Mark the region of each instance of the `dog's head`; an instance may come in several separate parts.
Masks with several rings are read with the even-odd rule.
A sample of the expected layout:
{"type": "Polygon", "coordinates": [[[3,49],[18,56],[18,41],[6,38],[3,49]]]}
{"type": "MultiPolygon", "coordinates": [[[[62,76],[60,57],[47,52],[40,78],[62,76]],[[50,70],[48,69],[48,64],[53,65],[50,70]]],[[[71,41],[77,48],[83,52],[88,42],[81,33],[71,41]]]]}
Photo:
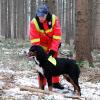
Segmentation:
{"type": "Polygon", "coordinates": [[[33,56],[44,59],[46,56],[46,54],[44,50],[41,46],[37,45],[34,45],[30,47],[28,55],[29,57],[33,56]]]}
{"type": "Polygon", "coordinates": [[[31,46],[29,50],[28,55],[30,57],[38,55],[37,54],[37,50],[36,52],[35,46],[31,46]]]}

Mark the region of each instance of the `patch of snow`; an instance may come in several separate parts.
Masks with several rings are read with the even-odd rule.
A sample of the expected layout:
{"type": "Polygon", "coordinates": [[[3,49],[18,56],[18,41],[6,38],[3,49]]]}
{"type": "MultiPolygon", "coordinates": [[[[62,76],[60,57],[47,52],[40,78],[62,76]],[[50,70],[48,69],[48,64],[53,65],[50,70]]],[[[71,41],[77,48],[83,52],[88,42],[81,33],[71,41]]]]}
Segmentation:
{"type": "MultiPolygon", "coordinates": [[[[20,98],[20,100],[24,98],[25,95],[32,94],[28,91],[20,91],[20,88],[16,87],[14,88],[12,88],[8,90],[3,91],[5,92],[5,96],[3,97],[7,98],[10,97],[14,97],[16,99],[14,100],[19,100],[20,98]]],[[[11,100],[12,100],[12,99],[11,98],[11,100]]]]}
{"type": "Polygon", "coordinates": [[[0,71],[0,73],[4,73],[15,74],[15,71],[7,69],[1,68],[0,71]]]}
{"type": "Polygon", "coordinates": [[[99,100],[100,98],[100,83],[92,84],[94,83],[89,82],[85,82],[81,84],[81,90],[82,96],[84,96],[88,98],[90,99],[88,100],[92,99],[90,100],[99,100]]]}
{"type": "Polygon", "coordinates": [[[0,82],[0,87],[4,86],[4,83],[1,79],[0,82]]]}
{"type": "Polygon", "coordinates": [[[28,78],[24,76],[25,77],[17,77],[15,81],[14,79],[15,84],[20,85],[29,86],[33,86],[38,87],[38,82],[36,78],[34,77],[32,77],[28,78]]]}

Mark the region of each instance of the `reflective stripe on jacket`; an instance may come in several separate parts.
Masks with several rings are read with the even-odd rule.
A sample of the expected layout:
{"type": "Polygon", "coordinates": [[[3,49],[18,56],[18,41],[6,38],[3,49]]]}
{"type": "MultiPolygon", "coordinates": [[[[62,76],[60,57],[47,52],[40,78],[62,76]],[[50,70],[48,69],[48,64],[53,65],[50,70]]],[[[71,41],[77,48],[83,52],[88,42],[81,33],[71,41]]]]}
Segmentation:
{"type": "Polygon", "coordinates": [[[33,19],[30,24],[30,33],[29,31],[30,40],[32,44],[41,45],[46,51],[53,50],[57,52],[58,51],[58,47],[61,40],[61,32],[62,34],[60,24],[58,18],[54,15],[52,15],[52,20],[51,24],[52,22],[52,26],[49,30],[48,23],[51,23],[46,21],[43,23],[43,25],[44,29],[40,29],[40,28],[36,19],[37,18],[33,18],[33,19]]]}

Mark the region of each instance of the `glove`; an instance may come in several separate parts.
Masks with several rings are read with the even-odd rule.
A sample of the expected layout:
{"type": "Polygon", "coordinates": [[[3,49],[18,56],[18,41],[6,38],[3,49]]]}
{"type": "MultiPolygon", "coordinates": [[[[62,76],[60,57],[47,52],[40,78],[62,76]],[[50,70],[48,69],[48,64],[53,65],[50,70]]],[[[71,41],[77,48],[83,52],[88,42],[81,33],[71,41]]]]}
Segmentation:
{"type": "Polygon", "coordinates": [[[55,51],[51,50],[50,50],[48,54],[48,61],[51,62],[55,67],[56,65],[56,59],[53,57],[55,53],[55,51]]]}
{"type": "Polygon", "coordinates": [[[50,50],[48,54],[48,57],[53,56],[54,56],[55,52],[56,51],[50,50]]]}

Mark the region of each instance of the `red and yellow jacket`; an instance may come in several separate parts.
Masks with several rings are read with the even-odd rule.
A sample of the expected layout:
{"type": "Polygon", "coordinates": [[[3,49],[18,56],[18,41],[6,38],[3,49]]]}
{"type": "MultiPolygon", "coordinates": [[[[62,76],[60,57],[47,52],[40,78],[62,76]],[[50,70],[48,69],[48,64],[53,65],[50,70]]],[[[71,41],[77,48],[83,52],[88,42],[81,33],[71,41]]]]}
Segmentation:
{"type": "Polygon", "coordinates": [[[50,28],[48,27],[48,23],[46,20],[43,24],[44,29],[40,29],[37,21],[36,18],[33,18],[33,19],[30,24],[30,29],[29,34],[30,40],[33,46],[35,43],[37,45],[41,45],[45,50],[45,51],[49,52],[47,51],[52,50],[56,52],[58,51],[58,47],[61,41],[61,32],[62,34],[60,24],[58,19],[57,16],[53,15],[52,16],[52,27],[50,28]]]}

